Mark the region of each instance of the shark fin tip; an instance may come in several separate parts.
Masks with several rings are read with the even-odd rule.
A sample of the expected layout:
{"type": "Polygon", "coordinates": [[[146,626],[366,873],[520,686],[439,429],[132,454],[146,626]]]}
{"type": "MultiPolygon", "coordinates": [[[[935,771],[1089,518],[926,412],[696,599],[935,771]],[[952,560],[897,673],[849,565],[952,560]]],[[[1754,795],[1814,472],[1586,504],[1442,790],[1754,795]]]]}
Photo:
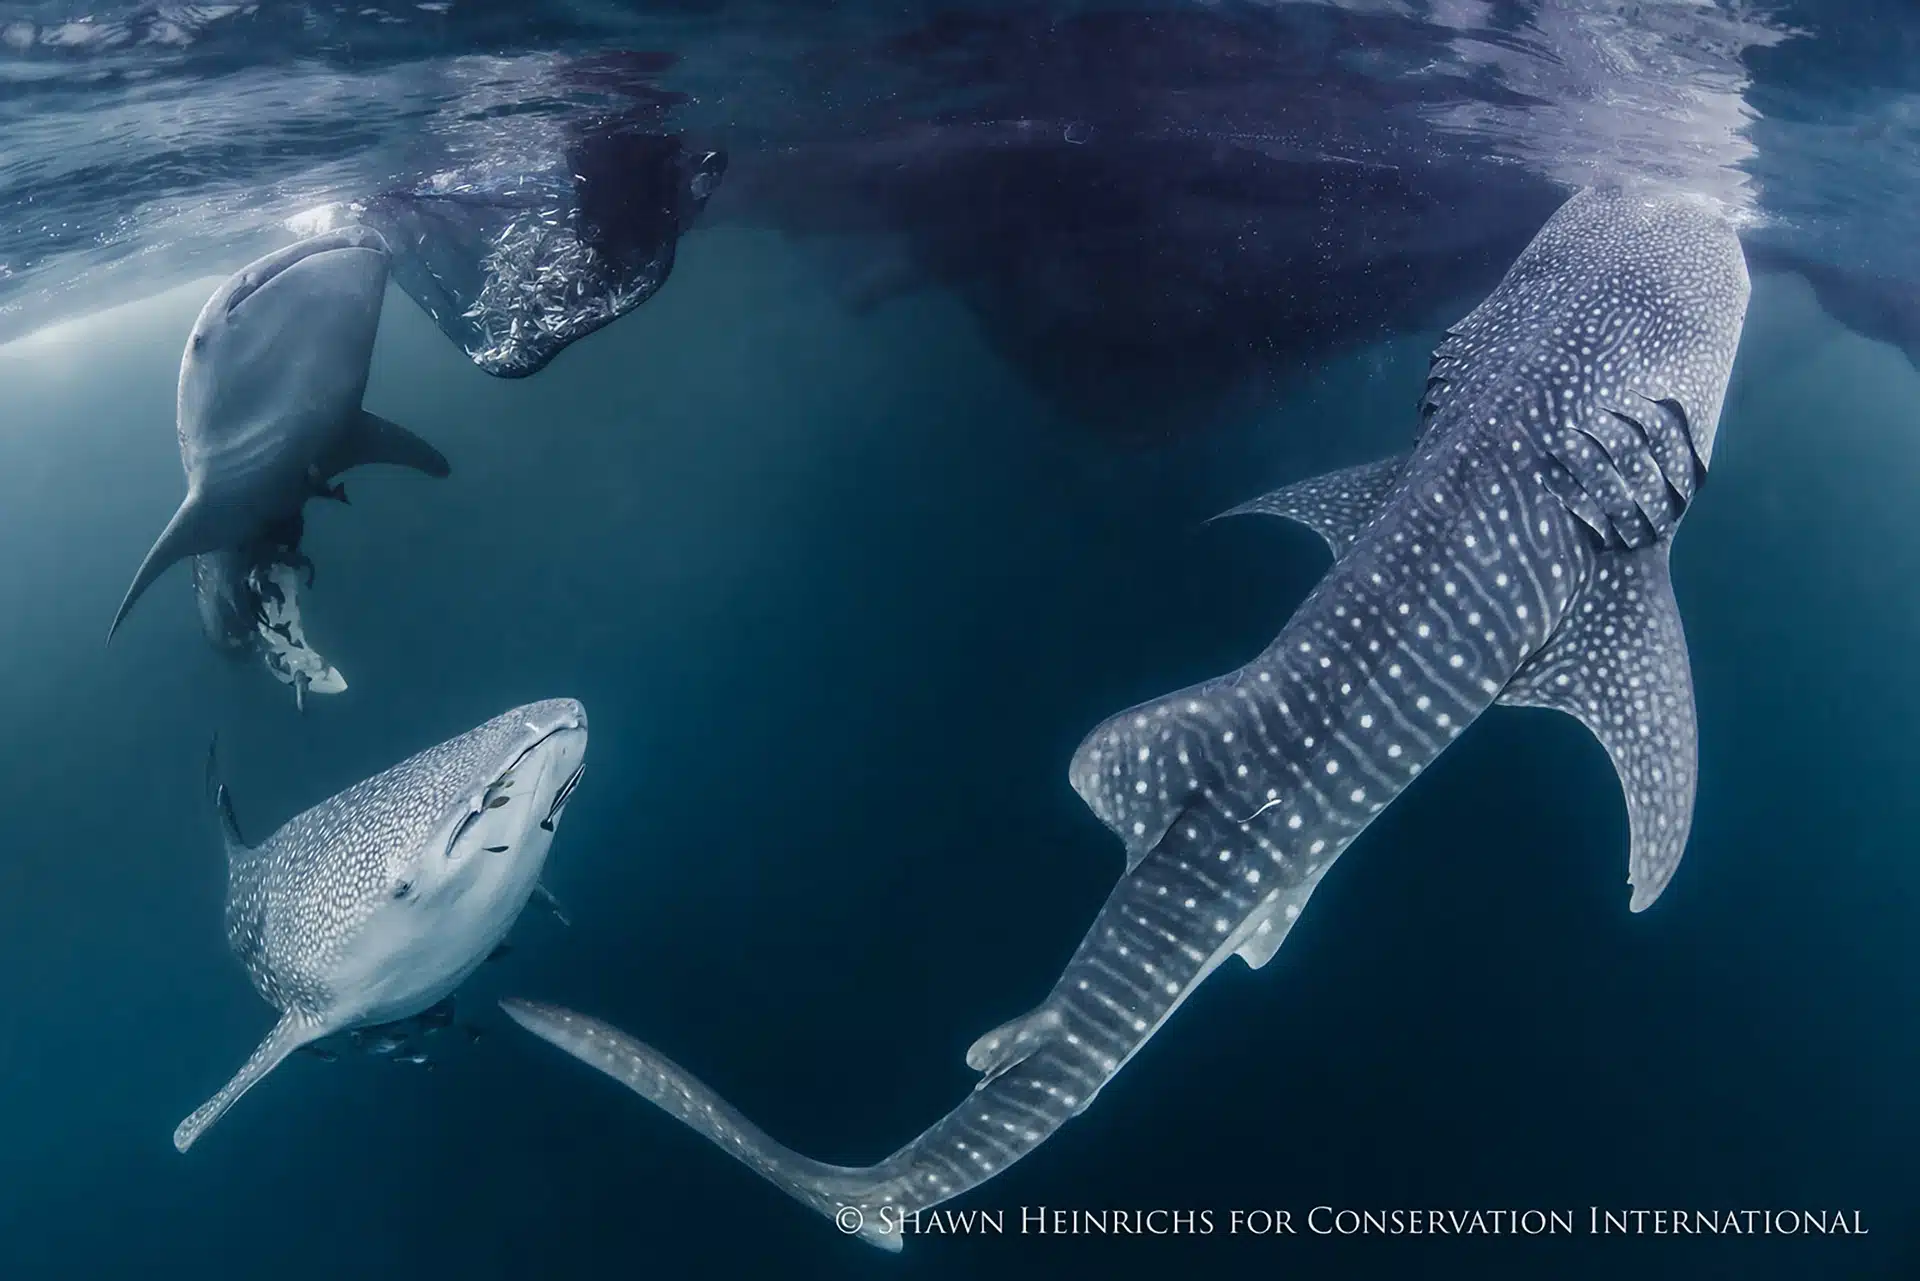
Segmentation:
{"type": "Polygon", "coordinates": [[[108,643],[134,605],[158,577],[173,565],[191,556],[215,550],[220,544],[207,509],[198,490],[191,489],[142,561],[109,627],[108,643]]]}
{"type": "Polygon", "coordinates": [[[1062,1025],[1062,1017],[1051,1005],[1043,1004],[1038,1008],[999,1026],[977,1039],[966,1052],[966,1062],[970,1068],[990,1079],[1030,1056],[1062,1025]]]}

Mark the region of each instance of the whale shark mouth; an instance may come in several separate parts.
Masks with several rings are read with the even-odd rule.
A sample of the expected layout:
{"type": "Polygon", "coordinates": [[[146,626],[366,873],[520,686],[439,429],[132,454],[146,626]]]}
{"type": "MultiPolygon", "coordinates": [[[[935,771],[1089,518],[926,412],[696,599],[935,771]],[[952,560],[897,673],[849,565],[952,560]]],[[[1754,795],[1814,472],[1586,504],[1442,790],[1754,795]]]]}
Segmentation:
{"type": "MultiPolygon", "coordinates": [[[[484,796],[491,798],[510,781],[520,765],[547,742],[562,734],[580,732],[584,726],[578,724],[561,724],[551,728],[519,753],[486,790],[484,796]]],[[[562,810],[578,785],[584,773],[585,765],[583,760],[572,772],[557,792],[539,826],[544,831],[553,832],[562,810]]],[[[452,840],[455,844],[468,825],[483,811],[477,808],[470,814],[452,840]]],[[[483,803],[483,808],[506,803],[502,796],[483,803]]]]}
{"type": "MultiPolygon", "coordinates": [[[[583,731],[583,724],[556,724],[517,754],[509,765],[498,773],[480,795],[448,839],[445,854],[448,859],[454,858],[462,837],[489,810],[508,804],[511,798],[510,789],[515,780],[515,773],[525,761],[543,745],[559,735],[583,731]]],[[[552,832],[560,811],[576,786],[585,769],[583,761],[572,773],[557,793],[540,825],[543,830],[552,832]]],[[[484,847],[489,853],[506,853],[510,847],[506,845],[484,847]]]]}
{"type": "Polygon", "coordinates": [[[245,302],[293,268],[327,254],[358,251],[385,254],[389,252],[383,239],[373,229],[355,226],[341,229],[291,246],[280,255],[275,255],[251,268],[235,281],[226,302],[225,313],[229,318],[245,302]]]}
{"type": "Polygon", "coordinates": [[[571,774],[555,797],[546,816],[539,825],[544,831],[553,832],[563,809],[578,785],[584,773],[585,763],[581,762],[571,774]]]}

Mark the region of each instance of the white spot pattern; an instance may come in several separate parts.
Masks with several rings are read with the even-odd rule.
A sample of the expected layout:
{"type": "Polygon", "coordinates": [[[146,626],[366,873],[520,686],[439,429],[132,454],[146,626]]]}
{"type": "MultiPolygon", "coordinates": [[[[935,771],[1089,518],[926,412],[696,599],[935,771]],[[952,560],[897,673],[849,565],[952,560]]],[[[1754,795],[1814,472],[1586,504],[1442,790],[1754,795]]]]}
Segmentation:
{"type": "Polygon", "coordinates": [[[1245,668],[1111,717],[1076,750],[1068,777],[1093,812],[1127,842],[1127,869],[1043,1005],[975,1043],[983,1078],[964,1104],[884,1162],[861,1170],[818,1166],[774,1144],[679,1070],[639,1044],[563,1012],[518,1019],[654,1100],[815,1209],[930,1206],[978,1184],[1019,1159],[1090,1100],[1214,967],[1236,952],[1256,966],[1271,956],[1328,866],[1497,695],[1515,702],[1543,687],[1555,707],[1575,701],[1619,762],[1634,817],[1636,907],[1684,843],[1687,811],[1670,802],[1692,784],[1692,723],[1683,644],[1669,591],[1650,579],[1707,460],[1746,299],[1746,273],[1733,232],[1690,206],[1585,192],[1557,212],[1485,303],[1451,330],[1432,363],[1412,454],[1301,483],[1235,509],[1290,516],[1322,532],[1337,559],[1273,644],[1245,668]],[[1643,862],[1640,836],[1650,830],[1661,838],[1643,862]]]}

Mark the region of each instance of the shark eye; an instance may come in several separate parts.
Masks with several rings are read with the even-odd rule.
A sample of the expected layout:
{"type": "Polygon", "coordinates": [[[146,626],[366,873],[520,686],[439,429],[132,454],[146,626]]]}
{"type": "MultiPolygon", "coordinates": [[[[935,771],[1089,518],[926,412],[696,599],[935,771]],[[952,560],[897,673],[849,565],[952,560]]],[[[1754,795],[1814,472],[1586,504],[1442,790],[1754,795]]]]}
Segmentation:
{"type": "Polygon", "coordinates": [[[396,900],[405,899],[412,891],[412,882],[408,880],[401,880],[395,886],[392,897],[396,900]]]}

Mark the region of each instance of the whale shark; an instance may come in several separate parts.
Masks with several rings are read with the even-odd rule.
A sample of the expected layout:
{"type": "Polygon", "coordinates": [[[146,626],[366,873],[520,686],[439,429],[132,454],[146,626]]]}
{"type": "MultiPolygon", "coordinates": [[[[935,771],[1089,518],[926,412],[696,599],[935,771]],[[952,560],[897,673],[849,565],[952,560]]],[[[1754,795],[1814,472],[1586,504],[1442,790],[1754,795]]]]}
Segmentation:
{"type": "Polygon", "coordinates": [[[1008,1168],[1080,1112],[1218,966],[1236,954],[1252,969],[1270,961],[1334,860],[1472,722],[1496,703],[1558,709],[1585,724],[1608,753],[1626,797],[1631,910],[1650,908],[1674,874],[1690,831],[1698,743],[1689,662],[1668,568],[1670,541],[1705,477],[1750,291],[1741,245],[1727,222],[1688,202],[1615,191],[1583,191],[1551,215],[1490,295],[1442,337],[1417,404],[1418,436],[1408,453],[1293,484],[1233,510],[1282,516],[1317,530],[1335,554],[1331,567],[1267,649],[1238,670],[1120,712],[1093,730],[1071,758],[1070,785],[1126,848],[1126,870],[1044,1002],[974,1041],[965,1060],[982,1078],[964,1103],[893,1155],[868,1168],[827,1165],[781,1147],[673,1061],[605,1023],[554,1005],[507,1001],[514,1021],[653,1101],[801,1201],[878,1246],[899,1249],[901,1217],[958,1195],[1008,1168]]]}
{"type": "Polygon", "coordinates": [[[534,892],[559,820],[584,771],[588,719],[580,702],[558,699],[517,707],[345,790],[290,820],[257,846],[243,839],[228,792],[209,753],[208,782],[220,820],[230,870],[225,916],[228,941],[259,994],[282,1016],[235,1076],[177,1127],[173,1144],[183,1153],[244,1094],[293,1051],[318,1040],[355,1029],[400,1022],[436,1007],[494,952],[534,892]]]}
{"type": "Polygon", "coordinates": [[[361,408],[391,263],[388,248],[376,230],[348,226],[290,244],[251,263],[213,293],[195,321],[182,357],[177,398],[176,430],[189,492],[141,564],[108,630],[111,639],[140,595],[171,565],[190,556],[253,544],[298,520],[308,497],[347,499],[335,477],[351,467],[372,463],[396,464],[442,478],[451,472],[445,457],[413,433],[361,408]]]}

